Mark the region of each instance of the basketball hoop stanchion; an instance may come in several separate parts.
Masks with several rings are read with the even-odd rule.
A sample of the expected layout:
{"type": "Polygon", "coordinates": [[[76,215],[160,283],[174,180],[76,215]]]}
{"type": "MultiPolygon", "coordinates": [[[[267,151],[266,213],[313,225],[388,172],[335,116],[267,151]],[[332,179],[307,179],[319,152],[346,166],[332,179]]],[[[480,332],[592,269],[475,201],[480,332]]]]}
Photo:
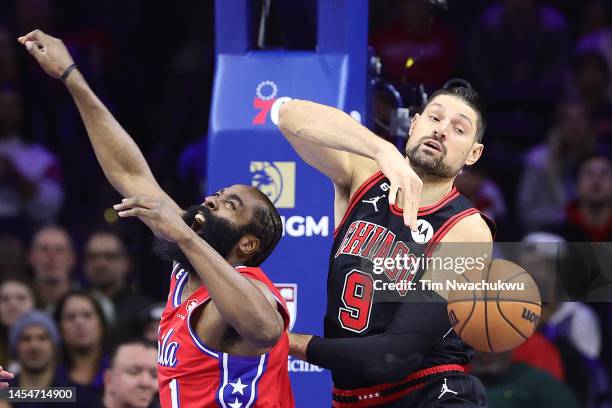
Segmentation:
{"type": "MultiPolygon", "coordinates": [[[[293,331],[321,334],[326,303],[326,282],[329,250],[332,243],[334,225],[333,212],[333,189],[330,181],[300,159],[276,127],[281,104],[294,98],[311,100],[340,108],[365,123],[368,117],[368,55],[367,51],[368,5],[367,0],[318,0],[316,10],[316,48],[309,50],[261,49],[266,34],[261,26],[265,22],[250,0],[217,0],[215,6],[216,64],[208,134],[208,194],[221,187],[237,183],[255,185],[272,199],[284,220],[284,235],[276,250],[263,267],[270,278],[279,285],[293,315],[293,331]]],[[[289,367],[297,406],[331,406],[331,383],[329,373],[296,360],[289,360],[289,367]]],[[[291,1],[293,7],[304,7],[305,1],[291,1]]],[[[308,12],[293,12],[292,16],[305,16],[308,12]]],[[[265,9],[266,15],[274,5],[273,1],[265,9]]]]}

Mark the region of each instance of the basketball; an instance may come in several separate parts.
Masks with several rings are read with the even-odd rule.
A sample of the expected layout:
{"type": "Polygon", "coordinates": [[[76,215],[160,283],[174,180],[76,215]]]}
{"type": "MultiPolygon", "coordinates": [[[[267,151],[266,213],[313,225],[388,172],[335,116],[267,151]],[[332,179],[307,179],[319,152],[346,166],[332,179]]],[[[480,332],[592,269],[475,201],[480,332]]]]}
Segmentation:
{"type": "Polygon", "coordinates": [[[541,311],[541,300],[539,291],[535,282],[527,272],[515,263],[497,258],[491,262],[488,268],[482,272],[482,278],[468,273],[459,275],[456,286],[449,292],[448,309],[449,318],[456,333],[468,344],[477,350],[485,352],[498,353],[510,350],[517,347],[529,337],[536,329],[541,311]]]}

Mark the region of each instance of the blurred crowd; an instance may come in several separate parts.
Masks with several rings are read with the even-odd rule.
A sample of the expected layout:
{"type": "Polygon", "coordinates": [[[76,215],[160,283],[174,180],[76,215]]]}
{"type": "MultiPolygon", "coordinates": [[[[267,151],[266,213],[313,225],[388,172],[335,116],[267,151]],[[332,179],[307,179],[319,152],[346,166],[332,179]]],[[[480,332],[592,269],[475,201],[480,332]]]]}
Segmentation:
{"type": "MultiPolygon", "coordinates": [[[[139,144],[162,187],[182,206],[199,202],[205,190],[205,148],[214,60],[213,2],[193,1],[170,3],[135,1],[80,2],[73,0],[0,0],[0,283],[0,362],[17,373],[15,386],[77,386],[88,406],[125,407],[154,405],[157,325],[168,286],[168,266],[152,256],[150,232],[136,221],[119,221],[111,207],[120,199],[101,173],[74,105],[60,83],[47,77],[16,42],[17,36],[38,28],[63,39],[91,86],[139,144]]],[[[499,225],[497,239],[525,244],[525,264],[554,262],[547,243],[612,241],[612,85],[612,6],[604,0],[529,0],[469,1],[449,0],[448,11],[437,10],[426,0],[378,0],[370,2],[370,43],[382,62],[382,73],[409,101],[418,84],[431,93],[453,77],[464,78],[483,94],[490,122],[484,139],[485,153],[478,166],[464,170],[457,180],[458,188],[499,225]]],[[[479,354],[471,368],[486,384],[492,407],[545,406],[612,407],[609,388],[612,369],[612,310],[609,303],[546,303],[538,332],[514,352],[496,355],[479,354]]],[[[374,93],[377,132],[388,139],[393,106],[386,94],[374,93]]]]}

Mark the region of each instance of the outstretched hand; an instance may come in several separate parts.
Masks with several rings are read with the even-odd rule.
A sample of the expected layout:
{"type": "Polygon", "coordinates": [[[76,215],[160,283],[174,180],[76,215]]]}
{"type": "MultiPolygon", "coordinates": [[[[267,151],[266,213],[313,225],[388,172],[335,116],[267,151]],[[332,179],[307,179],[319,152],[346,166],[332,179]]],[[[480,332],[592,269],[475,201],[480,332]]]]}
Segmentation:
{"type": "Polygon", "coordinates": [[[74,62],[63,41],[58,38],[53,37],[40,30],[35,30],[27,34],[18,38],[18,42],[23,45],[26,49],[36,60],[44,70],[48,74],[54,78],[60,78],[66,69],[74,62]]]}
{"type": "Polygon", "coordinates": [[[7,381],[12,379],[14,378],[14,374],[10,372],[4,370],[2,366],[0,366],[0,389],[4,389],[9,387],[9,385],[7,381]]]}
{"type": "Polygon", "coordinates": [[[171,242],[177,242],[189,236],[191,230],[173,206],[165,199],[160,197],[136,196],[137,197],[124,198],[121,203],[113,206],[121,218],[133,217],[137,217],[149,227],[156,236],[171,242]]]}
{"type": "Polygon", "coordinates": [[[389,201],[390,205],[401,203],[403,210],[403,214],[404,224],[415,232],[417,228],[417,217],[423,182],[410,166],[408,160],[399,152],[395,146],[388,144],[385,148],[381,149],[376,161],[381,171],[390,180],[389,201]]]}

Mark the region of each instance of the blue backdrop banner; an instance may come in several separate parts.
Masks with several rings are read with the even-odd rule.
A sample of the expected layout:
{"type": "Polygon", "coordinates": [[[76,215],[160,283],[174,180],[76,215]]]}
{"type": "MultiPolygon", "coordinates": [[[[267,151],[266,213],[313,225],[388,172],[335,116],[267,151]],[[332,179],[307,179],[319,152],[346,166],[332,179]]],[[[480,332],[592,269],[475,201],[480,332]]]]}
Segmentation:
{"type": "MultiPolygon", "coordinates": [[[[255,49],[253,35],[259,31],[253,26],[259,19],[249,0],[216,0],[216,68],[208,136],[208,194],[231,184],[249,184],[257,187],[271,198],[283,218],[284,234],[275,252],[263,266],[264,270],[278,286],[291,311],[293,332],[321,334],[325,307],[328,260],[333,233],[333,188],[328,179],[302,161],[283,137],[276,126],[280,106],[293,98],[306,99],[338,107],[359,120],[366,118],[367,72],[367,0],[319,0],[316,9],[317,49],[296,51],[255,49]]],[[[331,380],[328,372],[310,364],[289,358],[288,364],[297,407],[331,407],[331,380]]],[[[297,8],[300,2],[292,2],[297,8]]]]}

